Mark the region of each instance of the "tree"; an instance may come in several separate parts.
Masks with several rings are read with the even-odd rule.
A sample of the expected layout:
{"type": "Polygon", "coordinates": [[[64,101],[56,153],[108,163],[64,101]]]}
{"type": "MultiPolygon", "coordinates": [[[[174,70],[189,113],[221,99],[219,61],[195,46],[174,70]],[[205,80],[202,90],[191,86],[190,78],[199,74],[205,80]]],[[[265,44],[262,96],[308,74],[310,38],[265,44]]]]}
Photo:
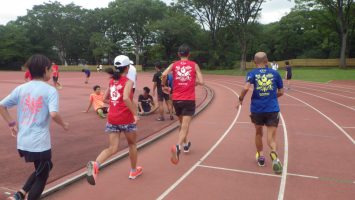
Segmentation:
{"type": "Polygon", "coordinates": [[[162,2],[158,0],[116,0],[109,4],[109,11],[114,20],[114,22],[117,26],[124,34],[128,36],[126,40],[122,42],[129,47],[132,45],[129,43],[133,43],[133,48],[136,59],[136,64],[140,64],[140,60],[139,58],[142,54],[146,44],[152,36],[152,32],[150,31],[149,27],[154,21],[159,20],[164,16],[164,12],[166,9],[166,5],[162,2]]]}
{"type": "Polygon", "coordinates": [[[241,56],[240,69],[242,70],[246,70],[246,59],[247,51],[249,40],[250,38],[248,34],[249,30],[248,29],[249,25],[255,23],[260,11],[261,11],[261,6],[264,1],[265,0],[231,0],[232,20],[233,20],[237,30],[234,32],[238,35],[241,52],[241,56]]]}
{"type": "Polygon", "coordinates": [[[327,10],[331,15],[333,19],[336,23],[336,27],[340,37],[340,42],[341,46],[340,53],[340,60],[339,67],[344,68],[346,67],[346,53],[348,38],[348,32],[350,27],[351,19],[350,21],[351,13],[355,12],[355,11],[352,6],[355,2],[352,0],[297,0],[296,2],[299,4],[305,4],[310,8],[316,8],[321,9],[323,8],[327,10]]]}

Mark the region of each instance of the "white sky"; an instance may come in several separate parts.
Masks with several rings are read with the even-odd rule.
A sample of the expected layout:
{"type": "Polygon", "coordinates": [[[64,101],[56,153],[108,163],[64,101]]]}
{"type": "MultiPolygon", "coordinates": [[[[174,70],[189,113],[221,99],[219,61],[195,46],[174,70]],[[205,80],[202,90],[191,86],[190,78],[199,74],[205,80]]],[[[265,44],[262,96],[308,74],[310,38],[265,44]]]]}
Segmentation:
{"type": "MultiPolygon", "coordinates": [[[[41,4],[45,2],[49,2],[51,0],[1,0],[0,13],[0,24],[3,25],[12,20],[16,20],[16,17],[26,15],[27,9],[31,9],[35,5],[41,4]]],[[[294,5],[293,0],[267,0],[262,6],[263,10],[261,14],[260,22],[264,24],[277,21],[283,16],[287,14],[294,5]]],[[[81,6],[85,8],[92,9],[98,7],[107,7],[109,2],[113,0],[57,0],[65,5],[73,2],[75,4],[81,6]]],[[[174,0],[163,0],[164,2],[169,3],[174,0]]]]}

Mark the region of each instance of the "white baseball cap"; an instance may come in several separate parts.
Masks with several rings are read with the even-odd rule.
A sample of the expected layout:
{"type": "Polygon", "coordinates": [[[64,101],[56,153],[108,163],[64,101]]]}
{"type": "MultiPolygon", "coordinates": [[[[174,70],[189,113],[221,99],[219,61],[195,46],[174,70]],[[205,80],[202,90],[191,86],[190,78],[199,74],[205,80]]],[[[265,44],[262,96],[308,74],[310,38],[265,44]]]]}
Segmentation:
{"type": "Polygon", "coordinates": [[[130,64],[133,65],[134,65],[134,63],[131,59],[130,61],[130,64]]]}
{"type": "Polygon", "coordinates": [[[130,64],[130,59],[126,56],[124,55],[121,55],[117,56],[114,60],[114,65],[116,68],[129,66],[130,64]]]}

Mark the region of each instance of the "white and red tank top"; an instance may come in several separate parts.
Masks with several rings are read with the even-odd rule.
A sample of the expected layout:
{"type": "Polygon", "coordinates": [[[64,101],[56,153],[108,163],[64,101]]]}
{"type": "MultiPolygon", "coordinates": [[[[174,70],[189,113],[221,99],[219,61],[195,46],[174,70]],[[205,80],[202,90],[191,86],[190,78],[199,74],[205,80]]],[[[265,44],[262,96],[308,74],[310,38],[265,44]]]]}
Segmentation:
{"type": "Polygon", "coordinates": [[[196,63],[192,61],[186,60],[181,60],[181,61],[174,62],[172,67],[173,75],[173,92],[172,99],[175,100],[195,100],[195,93],[196,71],[196,63]]]}
{"type": "MultiPolygon", "coordinates": [[[[129,79],[127,77],[123,76],[118,80],[114,80],[112,79],[109,84],[109,90],[110,104],[108,115],[108,123],[112,124],[113,125],[125,125],[129,124],[134,123],[134,117],[133,115],[123,100],[123,96],[124,90],[126,84],[129,79]]],[[[133,94],[131,91],[130,95],[130,99],[133,100],[133,94]]]]}

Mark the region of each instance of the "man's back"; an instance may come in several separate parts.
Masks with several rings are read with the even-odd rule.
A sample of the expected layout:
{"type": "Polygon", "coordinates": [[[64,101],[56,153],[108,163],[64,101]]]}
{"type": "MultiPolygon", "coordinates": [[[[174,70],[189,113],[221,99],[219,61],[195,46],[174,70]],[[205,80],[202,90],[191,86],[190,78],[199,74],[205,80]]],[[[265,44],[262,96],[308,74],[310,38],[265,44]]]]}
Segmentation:
{"type": "Polygon", "coordinates": [[[279,107],[277,97],[277,90],[283,88],[283,84],[282,79],[278,72],[274,70],[267,68],[258,68],[248,73],[247,77],[247,81],[254,85],[254,90],[252,96],[251,106],[250,108],[252,113],[279,112],[279,107]]]}

